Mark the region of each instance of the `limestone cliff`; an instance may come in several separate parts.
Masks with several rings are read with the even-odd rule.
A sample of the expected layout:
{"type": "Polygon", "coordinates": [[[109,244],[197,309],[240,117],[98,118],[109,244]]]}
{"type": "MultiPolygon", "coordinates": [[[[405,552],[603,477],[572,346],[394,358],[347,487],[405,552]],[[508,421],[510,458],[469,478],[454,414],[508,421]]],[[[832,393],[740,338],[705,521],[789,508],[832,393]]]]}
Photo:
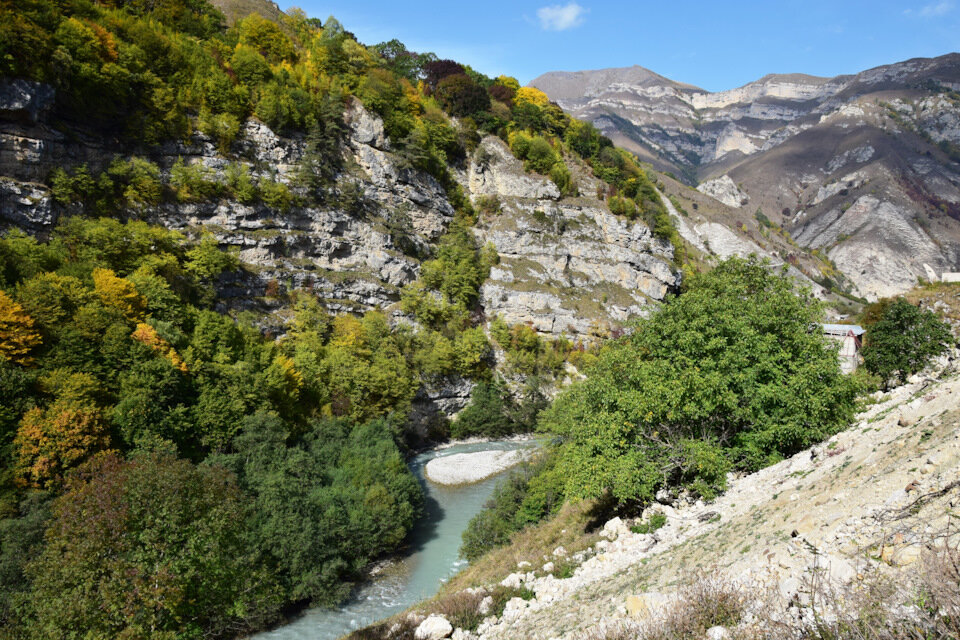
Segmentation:
{"type": "MultiPolygon", "coordinates": [[[[378,307],[399,318],[399,290],[418,278],[421,261],[429,257],[455,215],[442,185],[430,175],[409,167],[392,149],[380,120],[354,99],[343,116],[349,132],[342,149],[344,169],[337,179],[336,204],[297,206],[284,210],[222,198],[190,204],[167,198],[163,203],[127,213],[190,234],[211,231],[222,247],[237,249],[244,269],[219,282],[219,302],[223,308],[254,309],[262,314],[264,324],[281,329],[286,312],[283,293],[297,289],[312,290],[331,312],[359,312],[378,307]]],[[[561,198],[557,188],[548,178],[527,172],[500,139],[487,136],[465,164],[451,168],[473,201],[497,201],[497,212],[483,215],[474,231],[481,244],[492,243],[501,257],[482,289],[482,315],[489,320],[499,315],[509,323],[529,323],[542,334],[587,337],[601,335],[644,313],[678,283],[670,244],[655,238],[643,222],[629,222],[612,215],[603,202],[589,197],[561,198]]],[[[301,137],[281,137],[257,120],[246,121],[239,137],[225,154],[204,134],[149,149],[130,149],[115,142],[55,128],[44,116],[53,98],[49,86],[11,80],[0,84],[0,224],[45,235],[63,215],[97,213],[57,204],[46,181],[54,169],[86,163],[92,171],[107,166],[114,156],[141,155],[156,163],[166,181],[175,162],[204,166],[221,179],[229,162],[243,162],[254,176],[294,185],[306,143],[301,137]]],[[[463,406],[473,386],[460,381],[421,391],[418,411],[452,413],[463,406]]],[[[587,173],[581,176],[583,193],[597,192],[587,173]]]]}

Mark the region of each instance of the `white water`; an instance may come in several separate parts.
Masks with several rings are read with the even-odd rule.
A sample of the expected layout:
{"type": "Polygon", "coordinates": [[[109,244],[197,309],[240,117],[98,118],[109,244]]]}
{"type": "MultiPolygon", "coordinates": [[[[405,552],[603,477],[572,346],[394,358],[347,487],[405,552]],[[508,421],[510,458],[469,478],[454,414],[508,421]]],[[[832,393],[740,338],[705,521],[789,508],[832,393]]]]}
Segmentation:
{"type": "Polygon", "coordinates": [[[311,609],[295,620],[277,629],[254,636],[252,640],[335,640],[357,629],[388,617],[432,596],[444,581],[450,578],[466,564],[458,555],[462,534],[471,518],[478,512],[491,495],[502,474],[471,485],[441,486],[424,480],[424,466],[433,458],[463,453],[491,450],[511,450],[536,445],[532,442],[500,442],[463,444],[424,453],[414,458],[410,466],[424,488],[426,500],[423,516],[410,535],[410,547],[405,555],[380,575],[358,588],[352,598],[339,607],[331,609],[311,609]]]}

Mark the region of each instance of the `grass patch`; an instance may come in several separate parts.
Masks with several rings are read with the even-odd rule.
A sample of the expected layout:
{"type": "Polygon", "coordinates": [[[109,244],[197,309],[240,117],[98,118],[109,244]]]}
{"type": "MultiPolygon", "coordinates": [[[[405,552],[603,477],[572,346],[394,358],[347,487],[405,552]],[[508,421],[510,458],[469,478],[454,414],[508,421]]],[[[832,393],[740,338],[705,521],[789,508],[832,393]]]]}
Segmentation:
{"type": "Polygon", "coordinates": [[[600,538],[598,534],[589,531],[595,526],[596,501],[584,501],[573,504],[565,504],[553,518],[515,533],[509,545],[490,551],[458,574],[442,587],[441,594],[481,586],[495,584],[514,571],[519,562],[525,561],[537,566],[543,563],[544,554],[561,545],[571,554],[593,546],[600,538]]]}

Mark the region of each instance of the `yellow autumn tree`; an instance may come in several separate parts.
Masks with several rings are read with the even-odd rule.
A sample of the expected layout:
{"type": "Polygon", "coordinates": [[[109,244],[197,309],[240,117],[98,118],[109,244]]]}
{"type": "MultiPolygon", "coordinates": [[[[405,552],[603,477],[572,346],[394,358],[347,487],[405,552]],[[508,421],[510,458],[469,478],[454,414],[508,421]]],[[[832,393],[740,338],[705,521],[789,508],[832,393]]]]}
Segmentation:
{"type": "Polygon", "coordinates": [[[106,450],[109,445],[108,430],[100,409],[93,405],[66,400],[60,400],[46,409],[36,408],[30,410],[22,418],[14,441],[15,457],[15,476],[19,485],[43,489],[59,484],[65,472],[77,466],[98,452],[106,450]]]}
{"type": "Polygon", "coordinates": [[[528,102],[542,108],[546,106],[549,102],[548,96],[541,90],[531,87],[520,87],[516,92],[514,99],[514,103],[528,102]]]}
{"type": "Polygon", "coordinates": [[[504,75],[499,75],[495,80],[495,84],[497,84],[517,91],[521,88],[518,80],[512,77],[504,75]]]}
{"type": "Polygon", "coordinates": [[[93,276],[95,292],[105,306],[117,309],[130,321],[142,321],[147,307],[146,300],[139,294],[133,283],[126,279],[117,276],[113,270],[98,268],[93,271],[93,276]]]}
{"type": "Polygon", "coordinates": [[[188,372],[187,365],[173,347],[159,335],[151,325],[144,323],[138,323],[131,337],[145,345],[166,359],[176,368],[183,372],[188,372]]]}
{"type": "Polygon", "coordinates": [[[32,359],[29,355],[30,351],[41,343],[41,337],[35,328],[35,322],[25,311],[21,305],[16,302],[0,289],[0,357],[18,364],[26,365],[31,363],[32,359]]]}
{"type": "Polygon", "coordinates": [[[360,320],[354,316],[345,314],[336,317],[333,322],[331,345],[335,347],[344,348],[350,351],[366,352],[366,333],[360,320]]]}

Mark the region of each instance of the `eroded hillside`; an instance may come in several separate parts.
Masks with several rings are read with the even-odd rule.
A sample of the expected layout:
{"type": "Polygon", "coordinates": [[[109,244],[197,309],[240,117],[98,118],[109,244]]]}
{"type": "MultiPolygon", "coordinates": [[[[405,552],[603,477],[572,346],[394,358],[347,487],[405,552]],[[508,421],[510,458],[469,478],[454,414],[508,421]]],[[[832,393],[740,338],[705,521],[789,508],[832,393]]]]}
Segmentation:
{"type": "Polygon", "coordinates": [[[957,207],[960,200],[957,148],[960,139],[956,90],[960,77],[957,53],[933,59],[915,59],[837,78],[818,78],[801,74],[771,75],[737,89],[713,93],[666,79],[639,67],[570,73],[548,73],[531,82],[576,116],[595,122],[605,133],[663,171],[672,172],[728,206],[760,215],[789,231],[802,247],[821,251],[849,281],[847,291],[870,300],[906,291],[920,279],[956,269],[960,263],[957,207]]]}

